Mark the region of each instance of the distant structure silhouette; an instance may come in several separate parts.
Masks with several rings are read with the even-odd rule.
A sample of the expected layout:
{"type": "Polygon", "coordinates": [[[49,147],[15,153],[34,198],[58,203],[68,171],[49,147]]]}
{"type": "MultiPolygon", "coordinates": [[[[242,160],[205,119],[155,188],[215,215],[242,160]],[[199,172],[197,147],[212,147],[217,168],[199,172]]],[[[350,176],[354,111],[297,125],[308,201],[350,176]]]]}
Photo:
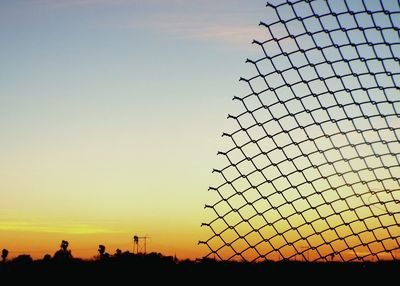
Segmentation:
{"type": "Polygon", "coordinates": [[[362,262],[400,259],[395,255],[400,249],[400,23],[400,1],[372,0],[319,0],[309,1],[287,0],[269,0],[265,11],[266,21],[259,24],[266,37],[252,41],[261,56],[247,60],[254,74],[239,80],[249,89],[247,94],[232,98],[242,107],[238,115],[227,115],[235,127],[232,132],[223,133],[224,149],[218,153],[224,166],[212,171],[220,181],[209,189],[214,195],[213,201],[204,207],[210,218],[202,225],[208,232],[206,239],[199,242],[208,248],[207,258],[221,260],[256,261],[277,260],[332,261],[355,261],[362,262]]]}
{"type": "Polygon", "coordinates": [[[6,249],[3,249],[2,252],[1,257],[3,262],[5,262],[9,253],[10,252],[6,249]]]}
{"type": "Polygon", "coordinates": [[[138,254],[146,254],[147,252],[147,239],[151,238],[147,236],[142,236],[134,235],[133,239],[134,245],[133,249],[133,253],[138,254]]]}

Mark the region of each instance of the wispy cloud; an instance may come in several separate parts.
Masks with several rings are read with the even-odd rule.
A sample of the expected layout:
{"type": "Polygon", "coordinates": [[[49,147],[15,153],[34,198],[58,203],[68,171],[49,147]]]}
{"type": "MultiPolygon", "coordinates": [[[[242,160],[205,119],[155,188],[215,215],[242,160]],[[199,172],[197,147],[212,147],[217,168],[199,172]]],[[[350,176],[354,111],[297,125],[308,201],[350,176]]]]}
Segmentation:
{"type": "Polygon", "coordinates": [[[164,4],[169,5],[174,4],[197,5],[208,5],[219,6],[223,5],[227,7],[233,5],[247,2],[247,0],[219,0],[218,2],[214,0],[30,0],[31,2],[57,5],[84,5],[107,4],[137,4],[135,3],[144,4],[160,4],[160,5],[164,4]]]}
{"type": "MultiPolygon", "coordinates": [[[[144,2],[146,1],[138,0],[32,0],[33,3],[47,5],[57,7],[78,6],[90,5],[105,4],[110,5],[136,3],[144,2]]],[[[154,1],[158,1],[156,0],[151,0],[154,1]]]]}
{"type": "Polygon", "coordinates": [[[115,24],[124,29],[145,29],[164,34],[175,38],[188,39],[200,41],[209,41],[225,43],[239,48],[250,47],[250,43],[255,39],[264,41],[267,37],[265,27],[260,27],[256,18],[254,20],[246,14],[236,13],[230,13],[218,15],[202,13],[185,15],[183,14],[167,15],[163,14],[149,15],[145,18],[139,17],[132,19],[125,19],[115,24]]]}
{"type": "Polygon", "coordinates": [[[199,5],[218,4],[224,4],[222,3],[232,4],[232,2],[242,1],[244,0],[226,0],[218,1],[221,3],[215,3],[215,0],[31,0],[33,3],[46,5],[56,7],[80,6],[107,5],[135,4],[146,5],[165,5],[169,6],[174,5],[199,5]]]}
{"type": "Polygon", "coordinates": [[[2,221],[0,224],[0,231],[22,231],[26,232],[47,233],[52,233],[75,234],[88,234],[111,233],[118,233],[118,231],[111,229],[85,224],[75,223],[77,224],[65,224],[45,223],[41,223],[21,221],[2,221]]]}
{"type": "Polygon", "coordinates": [[[162,21],[152,24],[148,22],[148,27],[154,30],[158,31],[178,37],[206,41],[216,41],[225,42],[231,44],[247,45],[254,39],[265,37],[265,31],[256,25],[252,26],[248,25],[221,23],[213,23],[205,20],[203,23],[196,23],[192,21],[169,21],[162,21]]]}
{"type": "Polygon", "coordinates": [[[103,15],[96,25],[104,28],[142,29],[162,33],[173,37],[189,39],[200,41],[215,41],[229,44],[233,44],[237,47],[249,47],[252,39],[265,39],[266,35],[265,28],[258,26],[262,6],[255,5],[249,5],[245,0],[222,0],[218,1],[210,0],[33,0],[43,5],[54,8],[75,7],[82,8],[90,6],[111,5],[117,8],[118,13],[113,12],[108,15],[103,15]],[[254,8],[259,6],[259,10],[254,8]]]}

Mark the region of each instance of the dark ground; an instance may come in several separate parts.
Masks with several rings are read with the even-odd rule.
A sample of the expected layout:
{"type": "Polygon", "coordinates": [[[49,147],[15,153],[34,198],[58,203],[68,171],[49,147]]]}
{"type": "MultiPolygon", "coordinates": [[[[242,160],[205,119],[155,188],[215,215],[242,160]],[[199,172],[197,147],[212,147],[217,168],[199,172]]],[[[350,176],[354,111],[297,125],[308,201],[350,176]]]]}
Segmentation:
{"type": "Polygon", "coordinates": [[[149,285],[253,285],[271,285],[292,283],[310,285],[346,285],[353,284],[360,285],[364,284],[368,285],[389,283],[396,286],[400,277],[400,262],[342,263],[336,263],[278,262],[249,263],[239,262],[218,262],[210,260],[194,261],[176,261],[171,257],[165,257],[159,254],[154,253],[147,255],[122,254],[121,256],[89,261],[77,259],[55,259],[31,260],[29,256],[23,256],[8,262],[0,263],[0,285],[104,285],[133,285],[145,283],[149,285]]]}

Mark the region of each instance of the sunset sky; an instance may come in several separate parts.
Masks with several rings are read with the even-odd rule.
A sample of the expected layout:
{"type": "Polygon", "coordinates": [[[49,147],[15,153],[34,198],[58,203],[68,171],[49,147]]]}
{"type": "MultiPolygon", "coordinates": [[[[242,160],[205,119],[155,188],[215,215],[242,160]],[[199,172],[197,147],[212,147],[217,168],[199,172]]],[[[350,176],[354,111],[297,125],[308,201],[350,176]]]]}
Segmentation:
{"type": "Polygon", "coordinates": [[[133,235],[147,236],[147,251],[191,259],[203,257],[210,249],[198,244],[198,240],[213,238],[208,246],[230,257],[261,247],[265,254],[270,247],[281,252],[271,254],[272,259],[293,255],[306,247],[311,250],[321,246],[321,253],[307,253],[314,258],[353,248],[348,257],[372,256],[374,251],[385,255],[399,246],[398,240],[387,241],[400,236],[398,223],[400,187],[398,178],[399,146],[399,35],[393,27],[400,16],[397,1],[355,1],[339,2],[333,10],[323,1],[291,4],[277,8],[281,19],[260,0],[23,0],[0,2],[0,247],[10,250],[10,258],[24,253],[38,259],[57,250],[62,240],[68,240],[74,257],[94,258],[101,243],[111,255],[117,249],[133,251],[133,235]],[[261,20],[271,23],[291,18],[285,25],[277,23],[266,28],[258,25],[261,20]],[[223,167],[218,181],[210,172],[223,167]],[[218,150],[230,150],[221,161],[217,154],[218,150]],[[246,107],[232,101],[233,96],[241,97],[246,107]],[[236,133],[229,139],[220,138],[223,133],[236,133]],[[263,49],[257,44],[252,45],[253,38],[263,43],[263,49]],[[246,58],[263,61],[245,64],[246,58]],[[214,193],[207,191],[209,186],[218,186],[214,193]],[[228,113],[241,116],[227,120],[228,113]],[[211,221],[205,229],[200,228],[201,223],[211,221]],[[204,209],[204,205],[214,202],[213,208],[204,209]],[[305,237],[308,232],[318,234],[313,238],[305,237]]]}
{"type": "Polygon", "coordinates": [[[200,223],[204,221],[203,207],[207,200],[207,189],[211,182],[211,171],[215,164],[220,135],[226,130],[226,115],[233,111],[231,97],[240,95],[242,86],[237,80],[246,73],[245,59],[261,52],[250,43],[255,38],[264,36],[257,23],[265,17],[265,0],[218,0],[24,0],[26,1],[0,1],[0,149],[0,248],[8,248],[11,258],[25,252],[37,258],[57,250],[62,239],[69,240],[73,255],[89,258],[97,254],[97,246],[104,243],[111,254],[117,249],[132,250],[134,234],[152,237],[147,240],[147,250],[185,258],[201,257],[205,250],[196,245],[201,236],[200,223]]]}

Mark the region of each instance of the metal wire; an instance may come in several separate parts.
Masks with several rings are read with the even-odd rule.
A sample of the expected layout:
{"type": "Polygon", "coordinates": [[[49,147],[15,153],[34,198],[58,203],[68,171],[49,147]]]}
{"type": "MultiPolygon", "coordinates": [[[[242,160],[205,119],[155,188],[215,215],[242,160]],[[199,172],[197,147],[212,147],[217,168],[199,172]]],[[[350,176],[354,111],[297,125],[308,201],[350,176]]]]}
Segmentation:
{"type": "Polygon", "coordinates": [[[266,41],[254,40],[253,44],[261,49],[263,57],[246,61],[256,70],[253,77],[239,79],[249,86],[249,95],[232,98],[242,106],[243,113],[227,117],[238,125],[236,131],[222,134],[230,143],[230,147],[217,153],[228,163],[223,168],[213,171],[220,179],[220,185],[208,189],[216,195],[214,203],[204,206],[213,213],[209,222],[201,224],[210,232],[209,238],[198,243],[206,245],[209,251],[204,257],[222,260],[240,260],[253,261],[276,260],[333,261],[364,261],[397,260],[400,247],[400,95],[400,40],[399,36],[400,6],[396,1],[318,1],[277,1],[267,4],[267,21],[259,23],[265,31],[266,41]]]}

